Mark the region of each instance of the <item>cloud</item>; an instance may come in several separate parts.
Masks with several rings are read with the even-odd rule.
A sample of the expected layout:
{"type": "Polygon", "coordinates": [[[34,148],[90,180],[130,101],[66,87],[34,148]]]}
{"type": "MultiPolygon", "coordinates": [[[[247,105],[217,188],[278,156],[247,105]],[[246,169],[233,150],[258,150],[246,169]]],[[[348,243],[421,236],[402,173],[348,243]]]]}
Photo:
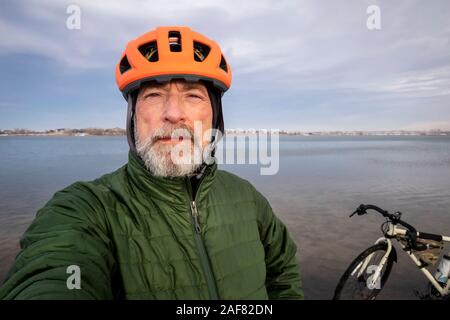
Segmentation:
{"type": "Polygon", "coordinates": [[[63,72],[112,72],[127,42],[158,25],[188,25],[220,43],[233,71],[234,90],[244,104],[256,106],[273,100],[273,95],[282,95],[293,110],[298,96],[304,96],[304,100],[329,99],[314,103],[328,105],[338,101],[345,101],[353,111],[357,105],[372,105],[380,101],[390,103],[379,108],[405,106],[413,99],[433,99],[440,96],[442,103],[449,103],[450,77],[450,26],[448,22],[450,2],[441,0],[425,3],[419,0],[379,1],[350,0],[345,2],[321,0],[222,0],[210,1],[204,0],[100,1],[76,0],[81,9],[81,30],[66,29],[67,6],[75,2],[64,0],[29,0],[9,4],[0,14],[0,56],[23,53],[49,58],[63,72]],[[381,31],[369,31],[366,27],[366,7],[375,3],[381,7],[381,31]],[[246,94],[257,92],[261,96],[255,103],[254,96],[246,94]]]}
{"type": "Polygon", "coordinates": [[[369,93],[382,94],[388,94],[412,98],[422,98],[442,96],[446,96],[450,95],[450,65],[438,68],[417,70],[406,72],[401,72],[392,74],[388,74],[374,81],[367,81],[358,86],[358,84],[354,84],[354,87],[358,87],[362,90],[366,90],[369,95],[369,93]]]}

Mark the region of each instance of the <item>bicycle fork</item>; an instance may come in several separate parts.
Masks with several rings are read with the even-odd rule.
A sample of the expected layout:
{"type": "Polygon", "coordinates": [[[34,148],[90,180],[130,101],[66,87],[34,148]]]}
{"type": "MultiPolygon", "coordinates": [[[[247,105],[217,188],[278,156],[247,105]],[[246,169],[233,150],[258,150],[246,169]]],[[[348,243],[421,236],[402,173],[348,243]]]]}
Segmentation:
{"type": "MultiPolygon", "coordinates": [[[[373,289],[377,287],[377,283],[380,283],[381,279],[379,279],[384,266],[385,265],[392,250],[392,243],[388,238],[382,237],[377,240],[374,244],[386,243],[388,247],[386,252],[377,266],[372,276],[368,280],[367,284],[368,288],[373,289]]],[[[358,279],[365,271],[373,257],[374,253],[372,253],[363,261],[359,263],[357,267],[352,271],[351,275],[354,276],[355,273],[358,272],[357,277],[358,279]]]]}

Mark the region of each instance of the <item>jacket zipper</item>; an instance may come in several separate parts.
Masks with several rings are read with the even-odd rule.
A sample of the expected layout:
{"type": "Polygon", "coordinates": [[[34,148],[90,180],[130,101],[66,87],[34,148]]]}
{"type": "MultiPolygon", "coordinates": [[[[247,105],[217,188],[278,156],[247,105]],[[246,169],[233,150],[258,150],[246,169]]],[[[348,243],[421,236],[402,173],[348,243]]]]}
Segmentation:
{"type": "Polygon", "coordinates": [[[195,201],[191,201],[191,212],[192,214],[194,227],[197,233],[200,234],[201,234],[201,227],[198,220],[198,213],[196,203],[195,201]]]}
{"type": "MultiPolygon", "coordinates": [[[[194,237],[196,245],[198,250],[201,263],[204,271],[208,289],[210,299],[214,300],[218,300],[219,298],[215,280],[213,275],[210,261],[208,256],[206,250],[201,234],[201,227],[198,219],[199,215],[195,199],[193,199],[190,181],[188,180],[187,182],[190,193],[190,203],[192,222],[193,227],[194,231],[194,237]]],[[[200,184],[197,190],[197,195],[200,188],[200,184]]]]}

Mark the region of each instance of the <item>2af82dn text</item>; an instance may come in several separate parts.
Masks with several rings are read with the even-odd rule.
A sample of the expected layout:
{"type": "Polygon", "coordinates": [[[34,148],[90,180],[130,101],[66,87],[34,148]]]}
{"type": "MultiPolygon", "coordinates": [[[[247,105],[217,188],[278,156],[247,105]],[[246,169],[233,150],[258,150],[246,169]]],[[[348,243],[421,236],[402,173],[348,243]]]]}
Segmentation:
{"type": "Polygon", "coordinates": [[[182,306],[178,306],[176,310],[176,315],[203,315],[203,317],[207,317],[211,313],[223,315],[273,315],[273,305],[253,304],[222,304],[218,307],[204,306],[191,306],[184,304],[182,306]]]}

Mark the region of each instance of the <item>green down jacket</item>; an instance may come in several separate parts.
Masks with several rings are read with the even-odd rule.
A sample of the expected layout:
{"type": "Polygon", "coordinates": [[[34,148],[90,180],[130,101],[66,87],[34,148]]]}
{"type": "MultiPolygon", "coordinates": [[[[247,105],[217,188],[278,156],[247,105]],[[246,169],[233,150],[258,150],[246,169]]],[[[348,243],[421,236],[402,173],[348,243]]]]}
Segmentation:
{"type": "Polygon", "coordinates": [[[41,209],[21,240],[21,251],[0,290],[0,299],[292,299],[303,299],[295,246],[285,226],[273,213],[268,201],[248,182],[232,174],[217,169],[217,164],[208,166],[193,200],[191,183],[188,178],[165,179],[152,176],[137,156],[130,152],[128,163],[116,171],[89,182],[77,182],[59,192],[41,209]],[[72,273],[68,266],[78,265],[81,288],[69,288],[67,284],[72,273]]]}

